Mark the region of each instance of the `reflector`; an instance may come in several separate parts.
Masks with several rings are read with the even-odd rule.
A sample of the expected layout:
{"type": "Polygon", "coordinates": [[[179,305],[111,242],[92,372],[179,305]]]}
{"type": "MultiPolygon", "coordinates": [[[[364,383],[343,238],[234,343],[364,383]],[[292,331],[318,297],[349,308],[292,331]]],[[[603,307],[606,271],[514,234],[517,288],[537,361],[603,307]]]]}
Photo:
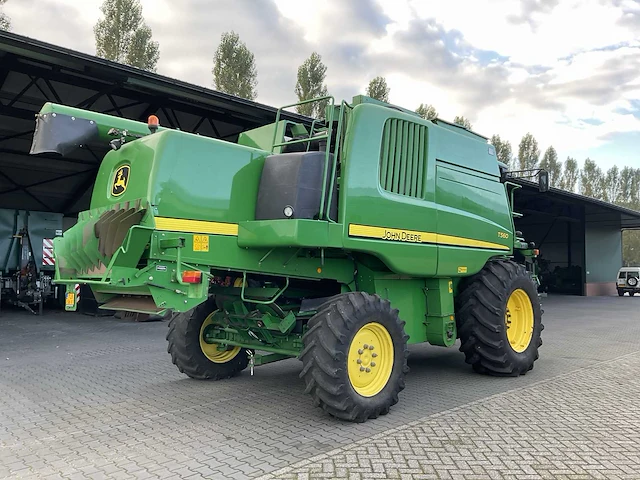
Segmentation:
{"type": "Polygon", "coordinates": [[[202,272],[200,271],[184,271],[182,274],[182,281],[186,283],[201,283],[202,277],[202,272]]]}

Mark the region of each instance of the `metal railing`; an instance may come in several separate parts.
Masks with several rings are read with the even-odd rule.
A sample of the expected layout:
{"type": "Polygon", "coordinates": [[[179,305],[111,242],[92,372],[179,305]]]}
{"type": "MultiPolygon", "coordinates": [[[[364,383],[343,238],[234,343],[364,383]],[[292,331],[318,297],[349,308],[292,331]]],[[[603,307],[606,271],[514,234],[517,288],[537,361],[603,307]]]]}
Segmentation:
{"type": "MultiPolygon", "coordinates": [[[[333,158],[331,160],[331,143],[333,135],[333,127],[335,111],[335,100],[333,96],[323,96],[294,103],[280,107],[277,112],[276,116],[274,133],[271,148],[271,153],[273,153],[275,148],[302,143],[307,143],[306,151],[308,151],[311,143],[311,141],[326,140],[325,157],[323,172],[322,190],[320,204],[319,219],[335,223],[337,222],[329,217],[330,210],[336,179],[335,179],[337,167],[338,156],[343,127],[345,108],[350,106],[343,100],[340,105],[333,158]],[[314,119],[312,123],[310,132],[308,137],[296,140],[285,141],[284,138],[286,131],[286,127],[282,132],[282,138],[277,143],[278,130],[277,126],[280,120],[281,112],[287,108],[318,102],[322,102],[330,99],[328,106],[329,113],[324,122],[325,124],[326,132],[319,135],[314,135],[315,130],[318,120],[314,119]],[[329,168],[331,168],[331,174],[328,186],[326,181],[329,168]]],[[[321,127],[318,131],[322,131],[321,127]]]]}

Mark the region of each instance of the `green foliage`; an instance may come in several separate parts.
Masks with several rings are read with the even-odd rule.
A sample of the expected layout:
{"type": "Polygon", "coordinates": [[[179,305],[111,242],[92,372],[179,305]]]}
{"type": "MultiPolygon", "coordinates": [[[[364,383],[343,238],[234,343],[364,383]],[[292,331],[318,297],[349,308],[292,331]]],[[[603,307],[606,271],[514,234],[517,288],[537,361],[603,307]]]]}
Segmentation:
{"type": "Polygon", "coordinates": [[[214,87],[218,90],[225,93],[250,100],[254,100],[257,95],[257,73],[254,55],[240,39],[238,34],[233,31],[222,34],[220,43],[215,53],[214,60],[214,67],[212,71],[214,78],[214,87]]]}
{"type": "Polygon", "coordinates": [[[602,171],[593,160],[587,158],[581,171],[580,178],[580,193],[586,196],[599,199],[603,199],[604,195],[604,180],[602,171]]]}
{"type": "Polygon", "coordinates": [[[374,99],[385,102],[389,102],[389,97],[390,89],[388,86],[385,78],[381,76],[378,76],[371,80],[368,86],[366,91],[366,95],[374,99]]]}
{"type": "Polygon", "coordinates": [[[419,107],[415,110],[418,115],[427,120],[432,120],[437,119],[438,113],[434,106],[430,104],[425,104],[421,103],[419,107]]]}
{"type": "Polygon", "coordinates": [[[617,166],[613,166],[608,170],[606,174],[603,178],[604,185],[603,192],[603,200],[614,203],[618,200],[620,187],[619,178],[619,170],[617,166]]]}
{"type": "Polygon", "coordinates": [[[512,148],[510,142],[501,140],[500,135],[493,135],[490,140],[490,144],[493,145],[496,151],[496,156],[499,161],[505,164],[511,169],[512,163],[512,148]]]}
{"type": "Polygon", "coordinates": [[[94,28],[96,44],[96,55],[103,58],[146,70],[155,71],[159,56],[159,44],[152,40],[152,31],[144,22],[140,0],[105,0],[101,7],[104,17],[98,21],[94,28]]]}
{"type": "Polygon", "coordinates": [[[640,209],[640,169],[637,170],[630,167],[625,167],[620,171],[619,178],[619,189],[616,203],[633,208],[640,209]]]}
{"type": "Polygon", "coordinates": [[[557,152],[552,145],[546,150],[541,162],[540,163],[539,167],[549,172],[550,178],[550,184],[553,188],[559,186],[561,180],[562,168],[562,164],[558,160],[557,152]]]}
{"type": "Polygon", "coordinates": [[[626,230],[622,232],[622,246],[623,266],[640,266],[640,230],[626,230]]]}
{"type": "Polygon", "coordinates": [[[472,129],[472,125],[468,119],[467,119],[463,116],[456,116],[454,119],[453,123],[462,126],[467,129],[472,129]]]}
{"type": "Polygon", "coordinates": [[[563,171],[559,185],[558,184],[559,188],[572,192],[575,192],[579,176],[578,164],[576,160],[568,156],[565,162],[563,171]]]}
{"type": "MultiPolygon", "coordinates": [[[[11,25],[10,18],[4,13],[0,11],[0,31],[10,31],[11,29],[11,25]]],[[[8,0],[0,0],[0,7],[5,4],[8,0]]]]}
{"type": "Polygon", "coordinates": [[[519,145],[518,156],[518,168],[521,170],[532,169],[537,168],[539,160],[540,152],[537,141],[531,133],[527,133],[522,139],[519,145]]]}
{"type": "MultiPolygon", "coordinates": [[[[299,101],[307,100],[328,95],[326,85],[324,84],[327,68],[322,62],[322,58],[317,52],[313,52],[298,68],[297,77],[297,82],[295,88],[295,92],[299,101]]],[[[305,116],[320,118],[324,117],[325,107],[328,101],[313,102],[297,106],[297,112],[305,116]]]]}

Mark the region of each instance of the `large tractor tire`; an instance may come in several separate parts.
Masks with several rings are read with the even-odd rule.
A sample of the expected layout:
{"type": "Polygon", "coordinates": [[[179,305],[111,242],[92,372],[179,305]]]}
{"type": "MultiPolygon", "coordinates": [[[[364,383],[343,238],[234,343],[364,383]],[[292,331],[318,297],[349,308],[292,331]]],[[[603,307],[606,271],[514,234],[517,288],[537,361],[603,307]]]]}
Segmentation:
{"type": "Polygon", "coordinates": [[[543,329],[541,308],[535,285],[524,267],[511,260],[490,261],[481,271],[464,282],[456,301],[457,325],[459,337],[461,342],[460,351],[465,354],[466,362],[471,365],[476,372],[498,376],[516,376],[523,375],[533,368],[535,362],[538,358],[538,349],[542,345],[541,334],[543,329]]]}
{"type": "Polygon", "coordinates": [[[408,352],[407,337],[404,330],[405,323],[398,318],[398,309],[392,309],[390,303],[376,295],[359,292],[337,295],[322,306],[308,322],[308,329],[303,337],[304,348],[299,357],[304,365],[300,374],[306,385],[306,392],[312,396],[315,405],[337,418],[357,422],[361,422],[389,413],[390,407],[398,402],[398,396],[405,386],[405,376],[409,369],[407,365],[408,352]]]}
{"type": "Polygon", "coordinates": [[[216,307],[212,299],[187,312],[174,315],[169,324],[169,331],[167,335],[168,345],[168,351],[171,355],[172,361],[181,372],[194,379],[205,380],[209,379],[218,380],[232,377],[243,370],[248,366],[249,359],[246,349],[239,347],[230,347],[225,350],[219,350],[217,344],[209,344],[204,341],[203,336],[204,329],[212,322],[216,307]]]}

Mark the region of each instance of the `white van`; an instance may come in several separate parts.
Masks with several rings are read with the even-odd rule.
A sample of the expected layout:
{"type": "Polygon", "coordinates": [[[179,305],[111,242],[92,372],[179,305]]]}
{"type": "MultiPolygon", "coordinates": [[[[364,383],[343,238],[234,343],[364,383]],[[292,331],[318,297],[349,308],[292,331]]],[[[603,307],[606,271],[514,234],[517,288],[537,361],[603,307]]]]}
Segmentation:
{"type": "Polygon", "coordinates": [[[640,293],[640,267],[623,267],[618,271],[617,286],[618,295],[623,296],[625,292],[628,292],[631,297],[636,293],[640,293]]]}

